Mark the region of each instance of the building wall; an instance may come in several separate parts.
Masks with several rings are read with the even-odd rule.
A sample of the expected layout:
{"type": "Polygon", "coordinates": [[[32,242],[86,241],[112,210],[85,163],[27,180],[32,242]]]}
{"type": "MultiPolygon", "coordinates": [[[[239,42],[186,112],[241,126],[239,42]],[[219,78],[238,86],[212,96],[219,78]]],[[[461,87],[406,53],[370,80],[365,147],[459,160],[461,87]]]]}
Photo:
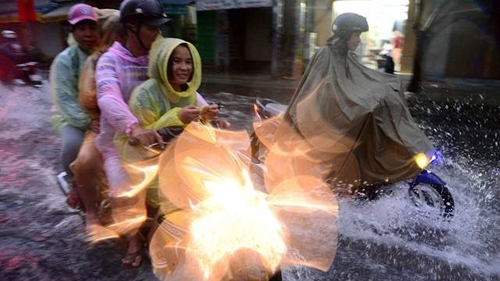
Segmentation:
{"type": "Polygon", "coordinates": [[[245,41],[245,59],[251,61],[264,61],[271,62],[272,46],[271,42],[272,18],[272,8],[259,8],[257,9],[247,9],[244,20],[246,32],[245,41]]]}
{"type": "Polygon", "coordinates": [[[493,79],[500,79],[500,49],[497,43],[500,38],[496,38],[495,27],[500,19],[493,17],[493,2],[484,0],[482,4],[472,0],[456,0],[447,6],[437,7],[432,7],[428,14],[439,13],[430,23],[428,28],[423,28],[425,41],[422,62],[423,73],[427,79],[454,78],[493,79]]]}
{"type": "Polygon", "coordinates": [[[405,73],[412,73],[413,71],[414,58],[416,47],[416,35],[414,27],[416,20],[416,0],[410,0],[408,10],[408,18],[406,23],[405,32],[405,40],[404,47],[402,51],[401,62],[401,67],[400,72],[405,73]]]}
{"type": "Polygon", "coordinates": [[[484,25],[477,24],[477,22],[465,20],[461,20],[452,25],[450,35],[448,47],[448,62],[445,70],[446,76],[455,77],[481,78],[488,79],[500,79],[500,48],[496,45],[495,38],[490,29],[485,29],[484,25]]]}
{"type": "Polygon", "coordinates": [[[213,11],[198,11],[197,14],[198,21],[197,26],[197,40],[196,44],[201,56],[205,67],[214,67],[219,71],[228,71],[271,72],[272,48],[272,41],[273,7],[261,7],[259,8],[252,8],[232,9],[213,11]]]}
{"type": "Polygon", "coordinates": [[[200,54],[203,63],[208,65],[214,63],[215,53],[216,24],[216,11],[204,11],[197,13],[197,18],[198,22],[197,27],[197,33],[196,46],[200,54]]]}
{"type": "Polygon", "coordinates": [[[312,23],[312,28],[309,30],[317,34],[316,45],[321,46],[325,45],[327,39],[331,37],[332,34],[331,27],[333,21],[332,14],[332,8],[331,1],[313,1],[308,3],[307,9],[309,13],[313,18],[311,19],[312,23]]]}
{"type": "Polygon", "coordinates": [[[425,75],[437,77],[441,77],[445,76],[445,72],[448,61],[448,51],[450,47],[450,38],[452,31],[451,25],[441,31],[438,36],[433,37],[433,39],[428,43],[426,47],[427,49],[425,57],[423,58],[424,72],[425,75]]]}
{"type": "Polygon", "coordinates": [[[280,36],[279,48],[279,72],[280,76],[290,78],[298,79],[303,69],[303,48],[305,29],[305,20],[302,16],[305,12],[303,8],[303,0],[286,0],[283,4],[282,28],[280,36]]]}
{"type": "Polygon", "coordinates": [[[31,33],[31,39],[35,42],[35,46],[47,56],[53,58],[60,52],[66,48],[66,35],[60,22],[50,22],[46,23],[37,23],[33,24],[33,29],[31,33]],[[46,35],[50,34],[50,36],[46,35]]]}

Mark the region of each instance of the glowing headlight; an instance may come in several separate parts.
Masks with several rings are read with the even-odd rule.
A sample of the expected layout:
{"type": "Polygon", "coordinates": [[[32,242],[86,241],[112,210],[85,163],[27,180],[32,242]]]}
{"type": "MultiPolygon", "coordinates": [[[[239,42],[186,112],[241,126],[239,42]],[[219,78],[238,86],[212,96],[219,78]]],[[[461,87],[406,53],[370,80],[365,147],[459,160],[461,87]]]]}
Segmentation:
{"type": "Polygon", "coordinates": [[[419,153],[414,157],[415,161],[419,168],[424,169],[430,162],[430,161],[427,156],[423,153],[419,153]]]}

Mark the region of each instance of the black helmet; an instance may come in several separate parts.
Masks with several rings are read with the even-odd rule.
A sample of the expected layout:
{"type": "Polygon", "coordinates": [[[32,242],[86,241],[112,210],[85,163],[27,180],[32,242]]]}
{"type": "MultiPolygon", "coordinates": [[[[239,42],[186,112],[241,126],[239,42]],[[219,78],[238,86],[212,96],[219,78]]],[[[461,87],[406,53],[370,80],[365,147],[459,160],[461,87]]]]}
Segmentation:
{"type": "Polygon", "coordinates": [[[123,23],[130,23],[139,25],[160,26],[168,22],[171,19],[168,19],[164,11],[163,6],[158,0],[125,0],[120,6],[120,21],[123,23]]]}
{"type": "Polygon", "coordinates": [[[332,26],[332,30],[336,36],[338,36],[344,40],[349,40],[352,34],[352,32],[357,31],[365,32],[369,30],[369,27],[366,18],[362,16],[355,13],[343,13],[335,18],[332,26]]]}

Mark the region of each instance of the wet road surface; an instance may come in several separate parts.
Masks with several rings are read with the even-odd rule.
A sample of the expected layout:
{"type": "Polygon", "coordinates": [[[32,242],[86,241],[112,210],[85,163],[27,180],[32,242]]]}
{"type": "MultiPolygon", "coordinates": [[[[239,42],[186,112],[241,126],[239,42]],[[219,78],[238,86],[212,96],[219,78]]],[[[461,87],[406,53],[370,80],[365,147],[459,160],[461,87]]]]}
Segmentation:
{"type": "MultiPolygon", "coordinates": [[[[498,235],[500,231],[499,182],[497,178],[500,172],[498,140],[499,126],[499,109],[453,101],[437,102],[410,94],[408,100],[413,114],[418,124],[435,144],[442,156],[432,169],[448,183],[456,203],[456,213],[453,220],[445,221],[423,214],[413,207],[402,190],[389,197],[362,205],[340,199],[339,246],[332,268],[326,273],[304,268],[285,270],[284,280],[500,280],[500,243],[498,235]]],[[[2,161],[0,165],[0,280],[156,280],[147,262],[138,270],[126,271],[121,268],[120,261],[125,250],[124,242],[114,241],[93,245],[86,244],[81,217],[66,207],[63,196],[57,186],[55,177],[60,170],[58,155],[60,141],[49,123],[51,102],[46,86],[40,89],[26,87],[0,88],[0,157],[2,161]]],[[[222,101],[225,105],[222,115],[231,121],[234,129],[250,129],[253,117],[252,106],[256,94],[236,95],[229,93],[204,93],[208,101],[222,101]]],[[[280,96],[281,101],[286,101],[286,97],[280,96]]]]}

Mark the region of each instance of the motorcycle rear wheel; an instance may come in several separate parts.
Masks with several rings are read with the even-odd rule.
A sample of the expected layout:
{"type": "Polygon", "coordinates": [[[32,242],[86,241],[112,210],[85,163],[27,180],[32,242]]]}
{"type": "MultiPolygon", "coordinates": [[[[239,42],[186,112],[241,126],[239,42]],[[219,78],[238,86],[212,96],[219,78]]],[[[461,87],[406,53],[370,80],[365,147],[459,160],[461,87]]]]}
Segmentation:
{"type": "Polygon", "coordinates": [[[439,208],[443,217],[449,218],[453,216],[454,208],[455,207],[453,198],[449,190],[446,186],[442,185],[423,183],[422,182],[418,184],[409,188],[409,195],[412,202],[418,207],[426,205],[432,208],[439,208]]]}

